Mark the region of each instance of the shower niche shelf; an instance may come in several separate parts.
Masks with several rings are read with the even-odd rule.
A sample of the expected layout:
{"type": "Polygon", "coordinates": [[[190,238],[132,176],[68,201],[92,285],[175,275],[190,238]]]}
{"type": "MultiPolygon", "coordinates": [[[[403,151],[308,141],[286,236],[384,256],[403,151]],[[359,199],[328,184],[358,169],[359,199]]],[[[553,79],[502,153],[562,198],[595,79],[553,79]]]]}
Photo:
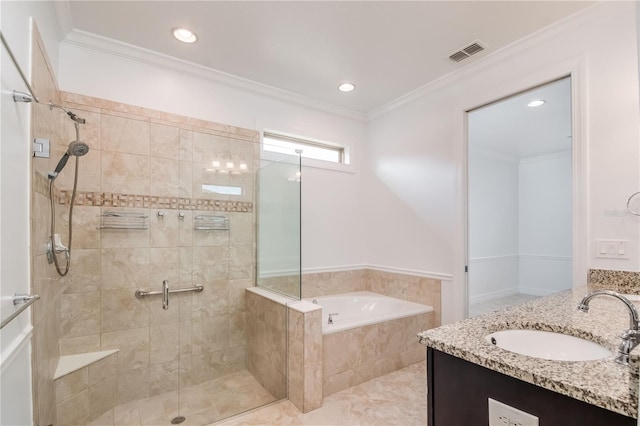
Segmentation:
{"type": "Polygon", "coordinates": [[[200,215],[194,217],[193,226],[193,230],[229,230],[229,218],[223,216],[211,215],[200,215]]]}
{"type": "Polygon", "coordinates": [[[142,213],[132,212],[108,212],[101,214],[101,222],[100,229],[120,229],[143,230],[148,229],[149,225],[149,220],[148,216],[142,213]]]}

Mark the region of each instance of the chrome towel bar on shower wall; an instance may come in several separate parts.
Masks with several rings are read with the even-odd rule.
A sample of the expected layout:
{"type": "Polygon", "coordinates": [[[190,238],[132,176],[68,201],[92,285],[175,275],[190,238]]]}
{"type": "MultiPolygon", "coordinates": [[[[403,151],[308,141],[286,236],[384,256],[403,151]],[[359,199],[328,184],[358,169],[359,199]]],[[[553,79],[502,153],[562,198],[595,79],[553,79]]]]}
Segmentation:
{"type": "Polygon", "coordinates": [[[22,304],[22,306],[16,311],[7,318],[3,320],[0,326],[0,329],[4,328],[4,327],[36,301],[40,299],[40,295],[31,295],[31,296],[24,294],[14,294],[13,301],[14,305],[22,304]]]}

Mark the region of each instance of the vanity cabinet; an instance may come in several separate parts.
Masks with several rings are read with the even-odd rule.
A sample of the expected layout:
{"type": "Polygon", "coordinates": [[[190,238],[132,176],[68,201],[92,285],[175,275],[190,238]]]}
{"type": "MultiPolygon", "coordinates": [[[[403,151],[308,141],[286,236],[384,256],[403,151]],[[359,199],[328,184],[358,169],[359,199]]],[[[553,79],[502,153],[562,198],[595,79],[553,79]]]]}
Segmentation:
{"type": "Polygon", "coordinates": [[[488,426],[488,397],[538,417],[540,426],[637,426],[637,420],[537,386],[472,363],[434,349],[427,346],[428,416],[428,426],[488,426]]]}

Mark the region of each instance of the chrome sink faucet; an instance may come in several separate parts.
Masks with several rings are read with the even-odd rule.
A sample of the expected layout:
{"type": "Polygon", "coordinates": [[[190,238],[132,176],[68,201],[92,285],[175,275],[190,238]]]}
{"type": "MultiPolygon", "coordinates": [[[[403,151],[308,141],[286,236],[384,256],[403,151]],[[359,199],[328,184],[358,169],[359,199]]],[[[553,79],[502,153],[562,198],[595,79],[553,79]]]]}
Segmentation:
{"type": "Polygon", "coordinates": [[[629,354],[640,342],[640,316],[636,308],[631,301],[616,292],[603,290],[605,291],[600,291],[594,292],[584,297],[578,306],[578,309],[584,312],[589,312],[589,303],[594,297],[603,296],[609,296],[618,299],[626,305],[629,311],[630,323],[629,329],[621,335],[622,340],[618,348],[618,354],[615,359],[618,364],[629,365],[629,354]]]}

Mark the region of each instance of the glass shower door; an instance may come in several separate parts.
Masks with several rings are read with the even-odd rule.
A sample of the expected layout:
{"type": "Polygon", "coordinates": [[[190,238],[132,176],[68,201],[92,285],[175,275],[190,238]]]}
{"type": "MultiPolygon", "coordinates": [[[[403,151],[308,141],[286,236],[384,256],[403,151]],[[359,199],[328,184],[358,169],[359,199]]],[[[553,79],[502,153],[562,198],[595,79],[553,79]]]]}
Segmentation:
{"type": "Polygon", "coordinates": [[[183,285],[203,285],[203,293],[186,294],[180,296],[180,351],[179,384],[180,416],[186,416],[190,424],[208,424],[278,400],[283,397],[269,389],[268,380],[253,373],[250,354],[252,346],[249,313],[245,304],[245,289],[255,286],[256,256],[256,174],[258,167],[259,144],[251,140],[193,132],[193,163],[182,163],[193,169],[181,171],[181,185],[194,198],[203,201],[194,210],[186,211],[180,223],[180,280],[183,285]]]}

